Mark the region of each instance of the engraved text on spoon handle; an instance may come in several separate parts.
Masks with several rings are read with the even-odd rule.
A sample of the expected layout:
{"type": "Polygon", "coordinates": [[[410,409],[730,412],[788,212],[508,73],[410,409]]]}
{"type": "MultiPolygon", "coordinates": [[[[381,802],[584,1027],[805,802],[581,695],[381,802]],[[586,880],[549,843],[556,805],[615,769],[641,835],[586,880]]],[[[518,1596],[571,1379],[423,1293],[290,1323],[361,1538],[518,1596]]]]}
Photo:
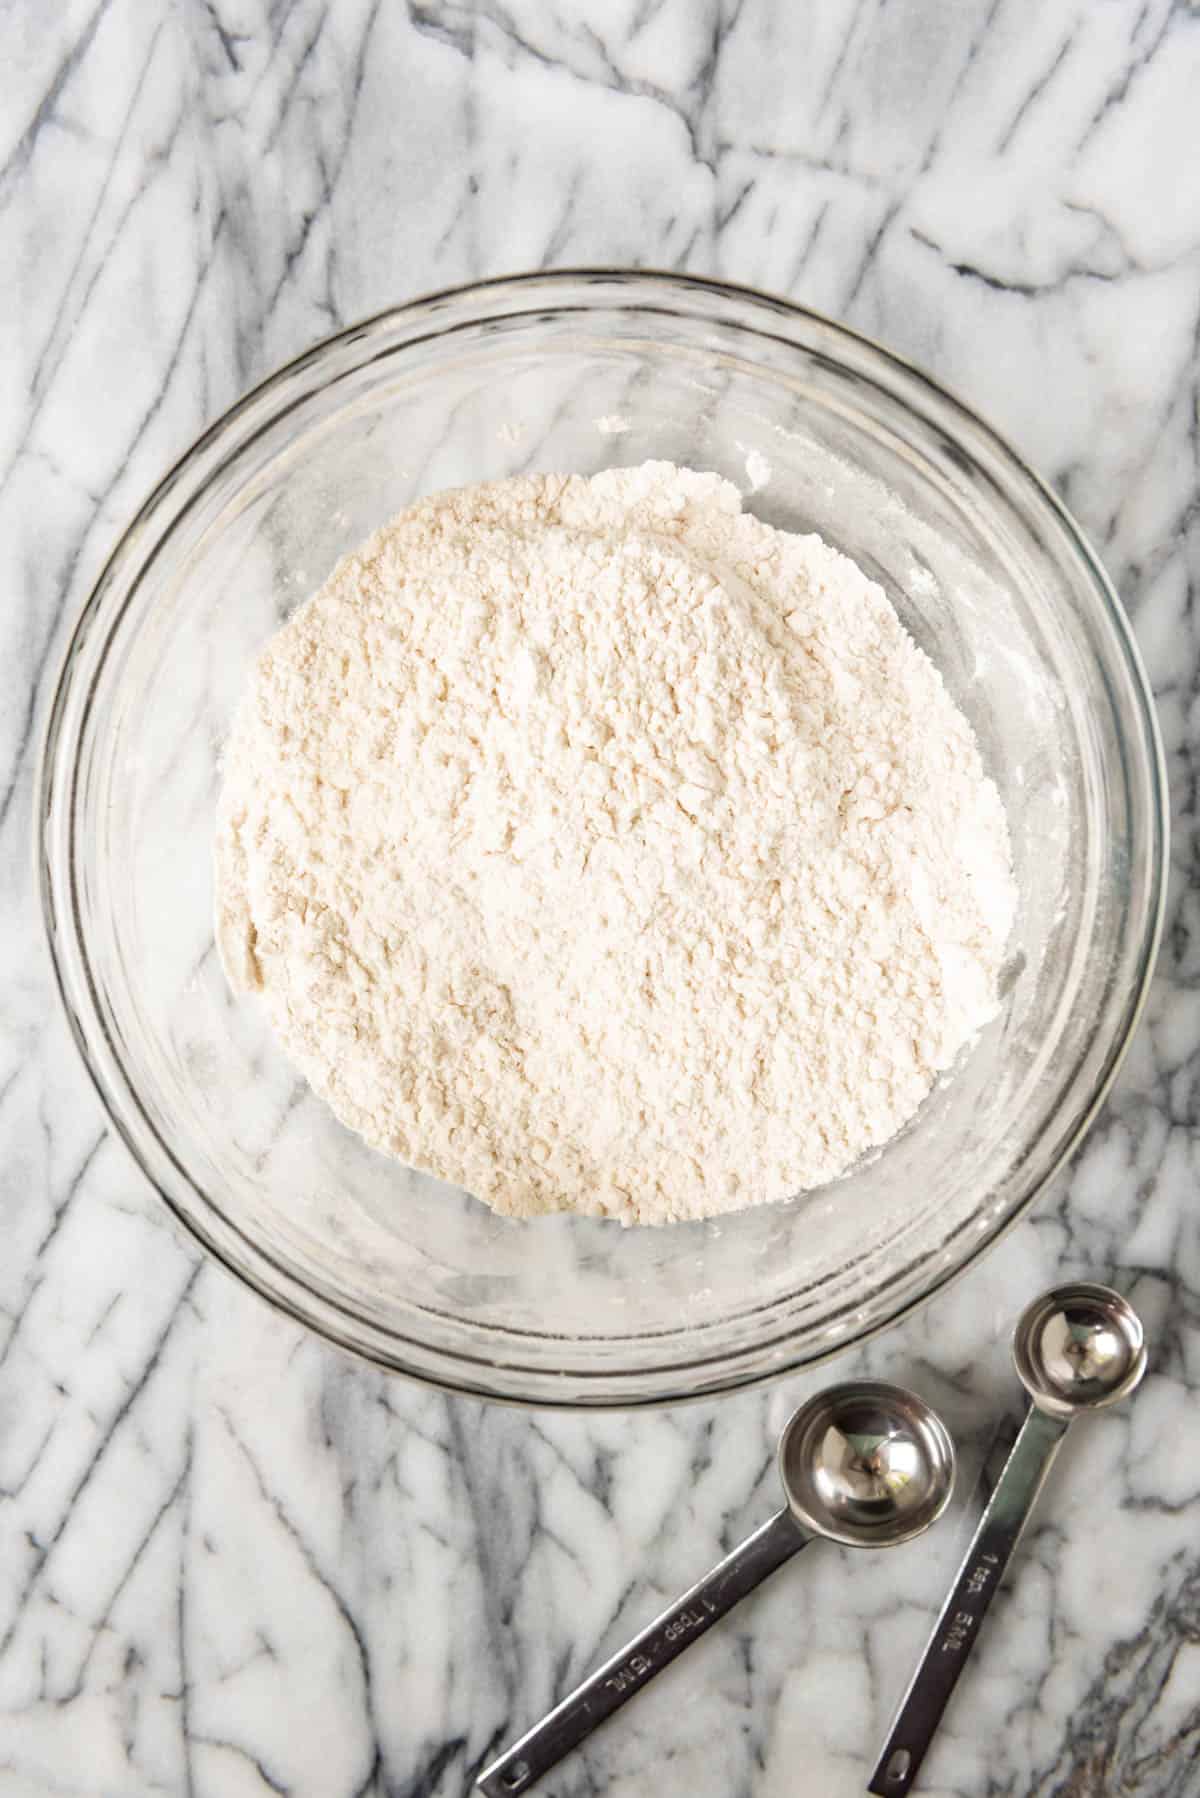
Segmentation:
{"type": "Polygon", "coordinates": [[[915,1673],[880,1756],[868,1790],[882,1798],[903,1798],[911,1789],[984,1616],[1008,1564],[1069,1423],[1030,1407],[915,1673]]]}
{"type": "Polygon", "coordinates": [[[785,1508],[774,1516],[602,1666],[479,1776],[478,1788],[490,1798],[516,1798],[605,1720],[770,1574],[812,1539],[785,1508]]]}

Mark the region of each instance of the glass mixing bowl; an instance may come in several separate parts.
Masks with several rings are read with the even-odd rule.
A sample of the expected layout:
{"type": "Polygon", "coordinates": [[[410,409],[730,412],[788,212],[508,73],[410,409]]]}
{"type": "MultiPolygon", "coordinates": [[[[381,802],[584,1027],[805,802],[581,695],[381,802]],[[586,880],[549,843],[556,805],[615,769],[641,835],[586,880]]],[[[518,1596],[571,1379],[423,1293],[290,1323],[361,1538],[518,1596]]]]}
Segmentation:
{"type": "Polygon", "coordinates": [[[298,1321],[382,1365],[478,1394],[570,1405],[656,1401],[717,1391],[816,1361],[898,1318],[980,1255],[1028,1204],[1084,1130],[1112,1078],[1140,1010],[1160,925],[1166,834],[1161,757],[1150,697],[1124,614],[1096,558],[1056,499],[988,427],[910,366],[838,325],[780,301],[713,283],[659,275],[588,272],[507,279],[427,298],[340,333],[268,380],[211,429],[159,486],[123,537],[79,618],[54,699],[40,781],[40,857],[47,931],[71,1026],[115,1127],[179,1220],[225,1265],[298,1321]],[[256,1002],[232,998],[213,948],[211,846],[222,740],[255,652],[279,623],[371,529],[429,490],[532,470],[589,472],[653,457],[721,472],[770,523],[823,535],[880,581],[973,725],[1008,809],[1021,897],[1002,1012],[896,1141],[833,1186],[718,1221],[642,1230],[562,1216],[521,1224],[374,1152],[341,1127],[284,1062],[256,1002]]]}

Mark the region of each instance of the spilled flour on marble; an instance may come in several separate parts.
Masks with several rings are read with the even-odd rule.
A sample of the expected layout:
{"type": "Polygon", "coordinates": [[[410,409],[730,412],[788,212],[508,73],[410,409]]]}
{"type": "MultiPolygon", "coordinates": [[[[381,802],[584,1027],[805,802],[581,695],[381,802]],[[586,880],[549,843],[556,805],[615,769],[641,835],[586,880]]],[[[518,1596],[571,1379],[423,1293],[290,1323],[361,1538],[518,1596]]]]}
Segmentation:
{"type": "Polygon", "coordinates": [[[737,489],[715,476],[655,463],[589,478],[536,476],[440,494],[404,512],[344,561],[261,652],[228,742],[217,835],[218,942],[233,987],[260,991],[283,1048],[344,1123],[378,1148],[460,1185],[516,1217],[563,1209],[650,1224],[727,1212],[825,1183],[894,1135],[997,1006],[997,980],[1016,902],[1005,817],[968,725],[878,586],[820,539],[781,533],[743,512],[737,489]]]}

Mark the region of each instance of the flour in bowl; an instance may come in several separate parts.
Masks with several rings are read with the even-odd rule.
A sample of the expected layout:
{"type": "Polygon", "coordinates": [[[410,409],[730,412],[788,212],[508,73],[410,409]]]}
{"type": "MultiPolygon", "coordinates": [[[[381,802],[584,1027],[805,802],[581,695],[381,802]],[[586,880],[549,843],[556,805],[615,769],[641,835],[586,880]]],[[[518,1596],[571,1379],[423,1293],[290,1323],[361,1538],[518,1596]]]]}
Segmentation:
{"type": "Polygon", "coordinates": [[[968,724],[878,586],[819,538],[781,533],[742,511],[737,489],[714,475],[653,463],[591,477],[534,476],[440,494],[405,511],[347,559],[262,651],[227,745],[217,840],[218,942],[233,987],[260,990],[283,1048],[340,1119],[376,1147],[457,1184],[516,1217],[563,1209],[649,1224],[724,1213],[825,1183],[894,1135],[997,1006],[997,981],[1016,905],[1005,816],[968,724]]]}

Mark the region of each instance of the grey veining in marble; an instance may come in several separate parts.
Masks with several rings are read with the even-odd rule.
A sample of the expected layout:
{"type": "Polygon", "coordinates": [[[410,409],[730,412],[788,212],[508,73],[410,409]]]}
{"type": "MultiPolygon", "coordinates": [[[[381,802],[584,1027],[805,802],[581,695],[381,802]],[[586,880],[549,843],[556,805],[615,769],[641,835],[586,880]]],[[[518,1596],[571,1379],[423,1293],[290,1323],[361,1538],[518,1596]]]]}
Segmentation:
{"type": "Polygon", "coordinates": [[[544,1784],[548,1795],[835,1798],[858,1790],[953,1562],[991,1424],[1019,1407],[1004,1340],[1025,1298],[1061,1272],[1115,1280],[1146,1314],[1152,1370],[1132,1405],[1078,1427],[926,1769],[929,1798],[1185,1798],[1200,1791],[1200,1148],[1200,870],[1197,866],[1200,278],[1200,11],[1172,0],[826,0],[808,7],[777,0],[173,0],[13,0],[0,11],[0,585],[5,596],[0,728],[0,1793],[449,1798],[501,1744],[773,1506],[773,1431],[816,1378],[694,1409],[589,1418],[515,1413],[439,1396],[347,1363],[270,1313],[186,1245],[105,1128],[53,1002],[28,865],[36,733],[68,622],[124,521],[170,460],[251,382],[331,328],[427,289],[521,267],[619,262],[685,268],[770,287],[845,318],[928,366],[1004,430],[1062,492],[1101,549],[1133,614],[1166,734],[1175,830],[1168,926],[1151,1008],[1113,1099],[1068,1173],[987,1262],[905,1327],[836,1366],[910,1378],[942,1407],[965,1447],[956,1522],[883,1562],[825,1548],[762,1591],[544,1784]]]}

